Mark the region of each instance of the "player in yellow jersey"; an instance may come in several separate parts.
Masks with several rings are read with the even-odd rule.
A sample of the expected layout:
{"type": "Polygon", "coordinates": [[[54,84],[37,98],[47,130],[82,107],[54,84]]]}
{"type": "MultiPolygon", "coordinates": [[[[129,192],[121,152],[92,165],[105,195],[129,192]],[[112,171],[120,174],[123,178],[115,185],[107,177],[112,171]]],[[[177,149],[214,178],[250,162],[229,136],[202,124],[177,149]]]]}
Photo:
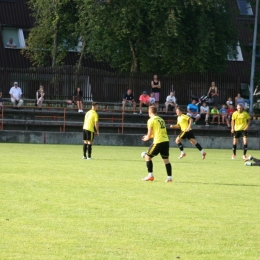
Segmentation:
{"type": "Polygon", "coordinates": [[[84,140],[83,149],[83,159],[86,159],[91,160],[92,148],[92,146],[94,138],[94,134],[97,134],[95,135],[99,136],[99,127],[98,120],[99,118],[97,112],[96,112],[98,108],[98,103],[94,102],[92,104],[92,109],[87,112],[84,119],[83,130],[83,142],[84,140]],[[88,152],[88,157],[86,156],[86,152],[88,152]]]}
{"type": "Polygon", "coordinates": [[[193,122],[193,119],[190,117],[184,114],[183,113],[181,108],[179,107],[176,108],[176,113],[178,117],[177,120],[177,124],[175,125],[171,125],[170,128],[179,128],[181,129],[181,133],[178,136],[175,141],[177,145],[178,145],[181,152],[181,155],[177,158],[180,159],[187,155],[186,154],[184,150],[183,146],[181,142],[181,139],[185,139],[187,138],[190,142],[192,144],[197,147],[200,151],[202,155],[202,158],[204,161],[206,154],[199,143],[195,140],[195,137],[192,131],[191,126],[193,122]]]}
{"type": "Polygon", "coordinates": [[[146,164],[148,172],[148,175],[141,180],[148,181],[152,181],[154,180],[153,171],[153,165],[152,158],[157,155],[160,154],[165,165],[167,174],[167,180],[164,182],[172,182],[172,169],[171,164],[169,160],[169,139],[168,137],[165,123],[163,119],[157,115],[157,108],[154,106],[150,106],[148,112],[149,110],[149,115],[150,119],[148,120],[147,125],[148,131],[146,136],[145,134],[142,138],[143,141],[147,141],[152,138],[153,138],[153,142],[145,156],[146,164]]]}
{"type": "Polygon", "coordinates": [[[243,105],[239,104],[237,106],[237,111],[232,114],[231,127],[231,133],[235,134],[234,135],[233,142],[233,152],[232,159],[235,159],[236,155],[237,144],[238,140],[241,136],[243,137],[244,149],[244,153],[242,158],[245,160],[246,159],[247,147],[247,139],[248,133],[247,131],[250,124],[250,116],[244,109],[243,105]]]}

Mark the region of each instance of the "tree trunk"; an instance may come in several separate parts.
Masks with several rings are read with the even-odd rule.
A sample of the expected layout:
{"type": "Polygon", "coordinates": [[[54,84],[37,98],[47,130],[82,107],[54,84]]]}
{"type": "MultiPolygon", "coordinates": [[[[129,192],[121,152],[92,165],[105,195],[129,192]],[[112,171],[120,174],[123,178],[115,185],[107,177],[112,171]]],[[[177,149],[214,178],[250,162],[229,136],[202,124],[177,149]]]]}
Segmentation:
{"type": "Polygon", "coordinates": [[[130,39],[129,41],[130,48],[132,55],[132,59],[131,68],[131,72],[137,72],[138,70],[138,60],[136,55],[136,51],[132,42],[131,41],[130,39]]]}

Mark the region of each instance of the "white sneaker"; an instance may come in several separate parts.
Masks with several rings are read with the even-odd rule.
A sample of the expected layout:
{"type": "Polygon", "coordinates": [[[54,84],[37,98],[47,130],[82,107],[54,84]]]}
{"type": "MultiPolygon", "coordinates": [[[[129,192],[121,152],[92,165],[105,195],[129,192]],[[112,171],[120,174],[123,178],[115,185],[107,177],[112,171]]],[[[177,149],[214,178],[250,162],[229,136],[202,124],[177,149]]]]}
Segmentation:
{"type": "Polygon", "coordinates": [[[90,157],[88,157],[87,160],[94,160],[90,157]]]}
{"type": "Polygon", "coordinates": [[[181,155],[177,158],[180,159],[181,159],[186,156],[186,153],[181,153],[181,155]]]}
{"type": "Polygon", "coordinates": [[[83,110],[80,110],[80,112],[83,112],[83,110]]]}
{"type": "Polygon", "coordinates": [[[78,110],[79,114],[81,111],[82,110],[78,110]]]}
{"type": "Polygon", "coordinates": [[[242,158],[244,161],[247,159],[246,155],[243,155],[242,158]]]}
{"type": "Polygon", "coordinates": [[[87,159],[87,157],[83,156],[82,159],[87,159]]]}
{"type": "Polygon", "coordinates": [[[142,112],[141,110],[139,114],[142,114],[142,112]]]}

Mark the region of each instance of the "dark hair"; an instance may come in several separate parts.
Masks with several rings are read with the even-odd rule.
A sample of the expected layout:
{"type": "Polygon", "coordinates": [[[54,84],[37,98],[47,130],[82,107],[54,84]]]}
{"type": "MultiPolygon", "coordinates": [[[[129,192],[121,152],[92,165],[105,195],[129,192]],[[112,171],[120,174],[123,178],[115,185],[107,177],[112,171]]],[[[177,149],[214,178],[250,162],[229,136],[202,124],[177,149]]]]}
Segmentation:
{"type": "Polygon", "coordinates": [[[92,106],[95,106],[99,104],[96,102],[92,102],[92,106]]]}

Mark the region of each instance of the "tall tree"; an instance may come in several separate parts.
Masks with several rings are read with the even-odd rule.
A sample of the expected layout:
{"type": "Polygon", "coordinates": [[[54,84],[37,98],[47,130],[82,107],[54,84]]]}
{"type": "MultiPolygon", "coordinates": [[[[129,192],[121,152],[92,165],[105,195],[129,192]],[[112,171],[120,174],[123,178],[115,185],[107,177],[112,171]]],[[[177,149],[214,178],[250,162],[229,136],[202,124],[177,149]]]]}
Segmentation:
{"type": "Polygon", "coordinates": [[[77,22],[77,16],[75,14],[76,10],[74,2],[69,0],[29,0],[28,4],[32,11],[32,14],[35,20],[35,26],[30,31],[26,49],[24,51],[25,55],[32,61],[33,65],[41,67],[42,66],[50,65],[49,61],[51,57],[51,66],[55,67],[61,64],[69,49],[78,45],[74,38],[70,37],[75,30],[74,24],[77,22]]]}
{"type": "Polygon", "coordinates": [[[90,36],[87,48],[87,51],[91,53],[99,60],[105,60],[113,67],[119,68],[123,71],[137,71],[148,72],[155,71],[167,74],[172,73],[192,71],[203,71],[207,70],[220,71],[225,66],[227,55],[234,56],[236,51],[237,37],[231,22],[230,8],[225,0],[207,0],[203,1],[195,0],[141,0],[131,1],[111,0],[105,1],[85,0],[84,4],[88,9],[87,22],[86,22],[90,36]]]}

